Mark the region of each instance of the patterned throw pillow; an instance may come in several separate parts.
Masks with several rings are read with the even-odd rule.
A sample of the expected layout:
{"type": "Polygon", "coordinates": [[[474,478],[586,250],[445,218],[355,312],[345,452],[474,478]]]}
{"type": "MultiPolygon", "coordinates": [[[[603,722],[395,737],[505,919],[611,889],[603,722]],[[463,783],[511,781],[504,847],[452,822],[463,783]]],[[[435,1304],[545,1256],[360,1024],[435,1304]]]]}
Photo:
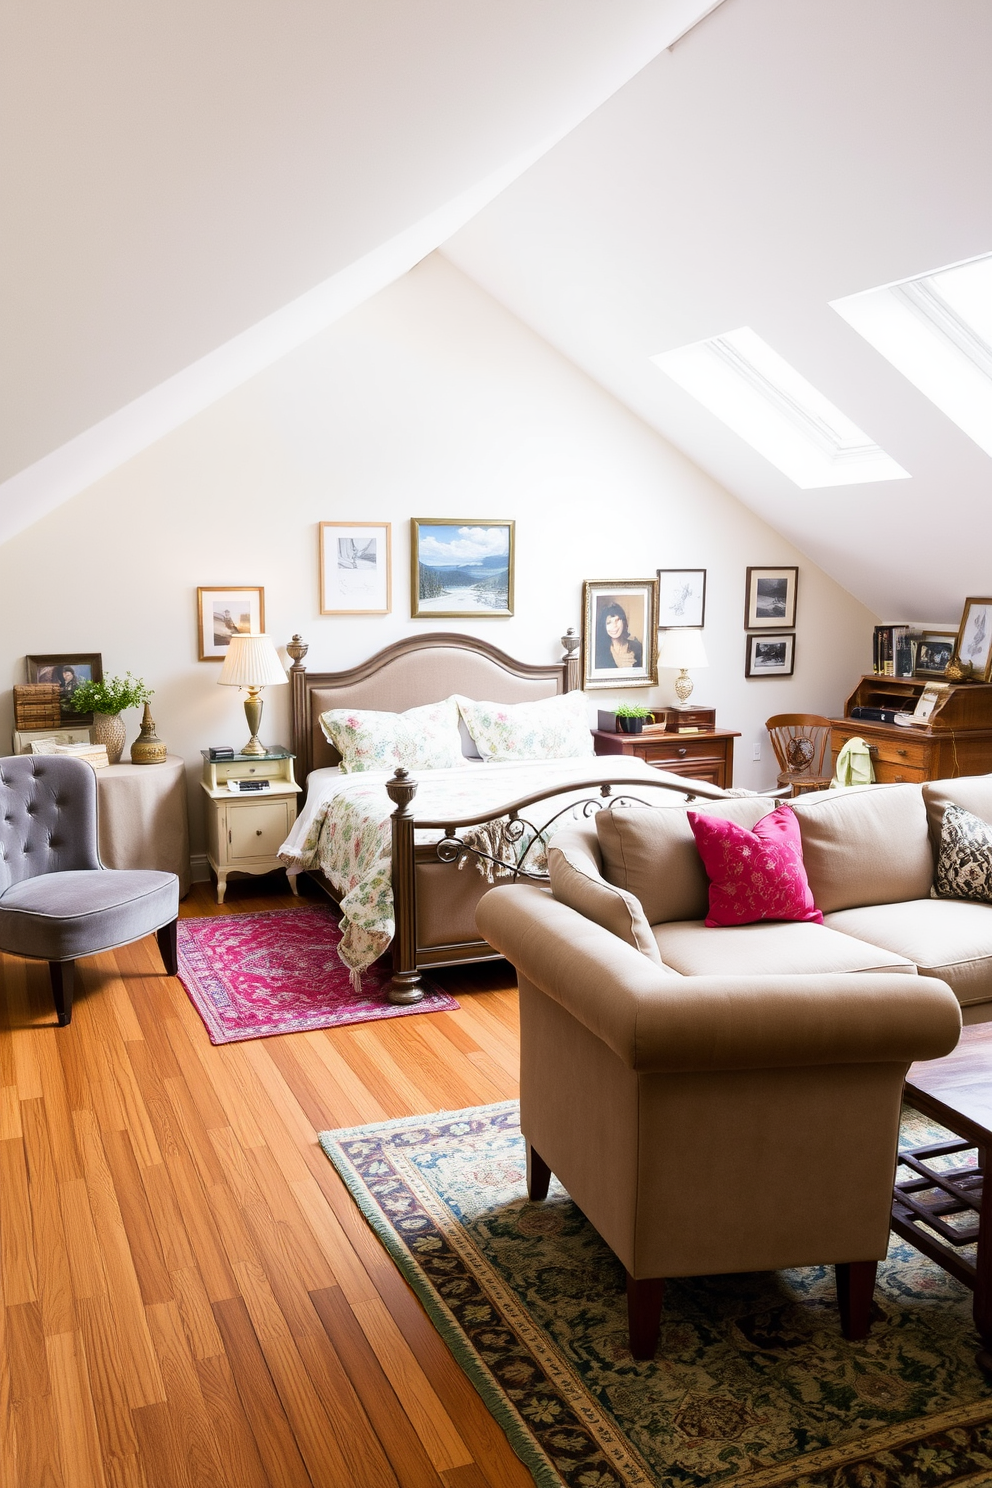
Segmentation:
{"type": "Polygon", "coordinates": [[[412,709],[400,714],[370,710],[332,709],[320,715],[319,722],[325,735],[341,754],[341,770],[348,773],[376,770],[391,770],[399,766],[415,769],[436,769],[454,767],[465,763],[458,726],[458,703],[454,696],[440,702],[412,709]]]}
{"type": "Polygon", "coordinates": [[[463,697],[456,698],[461,715],[483,759],[489,761],[537,760],[573,758],[594,754],[585,695],[577,690],[539,701],[510,705],[491,702],[476,702],[463,697]]]}
{"type": "Polygon", "coordinates": [[[936,896],[992,903],[992,825],[970,812],[952,804],[946,808],[943,818],[935,887],[936,896]]]}
{"type": "Polygon", "coordinates": [[[691,811],[687,815],[709,880],[709,912],[704,923],[711,927],[743,925],[768,920],[823,922],[823,915],[815,906],[804,867],[799,822],[794,812],[784,804],[758,821],[752,831],[728,820],[691,811]]]}

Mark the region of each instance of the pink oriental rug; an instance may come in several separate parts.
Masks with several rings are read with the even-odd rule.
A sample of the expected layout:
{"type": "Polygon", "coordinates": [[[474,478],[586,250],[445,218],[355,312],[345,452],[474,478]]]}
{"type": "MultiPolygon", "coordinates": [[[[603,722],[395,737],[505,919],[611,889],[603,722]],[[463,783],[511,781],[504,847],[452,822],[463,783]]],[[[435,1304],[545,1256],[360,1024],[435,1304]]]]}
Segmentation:
{"type": "Polygon", "coordinates": [[[387,1002],[388,968],[375,965],[363,974],[362,992],[356,995],[350,984],[349,973],[336,954],[340,936],[336,917],[330,909],[316,906],[285,910],[180,919],[178,927],[178,976],[206,1026],[211,1042],[217,1044],[428,1012],[456,1010],[460,1004],[425,978],[423,1001],[399,1007],[387,1002]]]}

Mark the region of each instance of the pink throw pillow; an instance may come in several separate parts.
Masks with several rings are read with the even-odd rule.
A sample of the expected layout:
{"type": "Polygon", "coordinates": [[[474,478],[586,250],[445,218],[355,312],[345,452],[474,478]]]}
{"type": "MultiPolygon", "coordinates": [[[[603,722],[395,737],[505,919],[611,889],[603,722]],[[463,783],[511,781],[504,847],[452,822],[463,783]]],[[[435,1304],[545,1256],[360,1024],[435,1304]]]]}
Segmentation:
{"type": "Polygon", "coordinates": [[[767,920],[824,922],[822,914],[815,906],[803,862],[799,823],[792,809],[783,804],[757,822],[751,831],[727,820],[691,811],[687,814],[705,870],[710,880],[709,909],[705,924],[711,927],[742,925],[767,920]]]}

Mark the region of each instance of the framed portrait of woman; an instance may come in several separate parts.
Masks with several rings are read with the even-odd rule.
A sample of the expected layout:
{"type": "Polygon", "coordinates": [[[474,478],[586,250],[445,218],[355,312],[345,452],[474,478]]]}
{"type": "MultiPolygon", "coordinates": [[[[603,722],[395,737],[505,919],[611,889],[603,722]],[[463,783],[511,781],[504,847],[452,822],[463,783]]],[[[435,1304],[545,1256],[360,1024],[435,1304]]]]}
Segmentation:
{"type": "Polygon", "coordinates": [[[583,587],[583,687],[587,690],[644,687],[657,684],[658,579],[586,581],[583,587]]]}

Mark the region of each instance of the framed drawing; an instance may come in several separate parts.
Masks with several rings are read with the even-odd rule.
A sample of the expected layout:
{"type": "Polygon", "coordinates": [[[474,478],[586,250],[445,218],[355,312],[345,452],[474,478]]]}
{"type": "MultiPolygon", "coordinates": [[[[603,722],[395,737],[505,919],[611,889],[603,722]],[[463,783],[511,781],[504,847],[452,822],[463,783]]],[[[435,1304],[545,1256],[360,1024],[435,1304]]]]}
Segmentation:
{"type": "Polygon", "coordinates": [[[413,617],[504,617],[513,615],[514,587],[514,521],[464,520],[415,518],[411,520],[411,556],[412,564],[411,613],[413,617]]]}
{"type": "Polygon", "coordinates": [[[936,678],[943,677],[947,666],[953,655],[957,632],[928,631],[923,633],[916,645],[915,675],[936,678]]]}
{"type": "Polygon", "coordinates": [[[658,579],[612,581],[585,581],[583,588],[583,687],[587,690],[652,686],[657,683],[658,609],[658,579]]]}
{"type": "Polygon", "coordinates": [[[706,569],[659,569],[657,573],[659,584],[659,604],[658,625],[663,629],[686,628],[702,628],[704,624],[706,579],[706,569]]]}
{"type": "Polygon", "coordinates": [[[93,724],[93,713],[76,713],[71,709],[70,700],[76,688],[84,681],[103,681],[102,658],[101,653],[55,653],[42,655],[26,656],[28,683],[58,684],[60,696],[60,711],[63,724],[72,727],[93,724]]]}
{"type": "Polygon", "coordinates": [[[749,678],[768,677],[787,677],[793,675],[794,665],[795,635],[791,633],[747,635],[746,646],[745,676],[749,678]]]}
{"type": "Polygon", "coordinates": [[[320,522],[319,527],[320,569],[320,613],[324,615],[339,614],[387,614],[391,608],[391,523],[320,522]]]}
{"type": "Polygon", "coordinates": [[[790,629],[795,626],[798,573],[798,566],[781,567],[747,567],[746,575],[745,618],[744,625],[746,630],[765,629],[790,629]]]}
{"type": "Polygon", "coordinates": [[[971,597],[966,600],[956,640],[952,661],[962,666],[972,665],[976,676],[986,682],[992,680],[992,599],[971,597]]]}
{"type": "Polygon", "coordinates": [[[199,661],[223,661],[233,634],[261,634],[264,630],[264,590],[260,587],[236,586],[218,586],[197,588],[199,661]]]}

